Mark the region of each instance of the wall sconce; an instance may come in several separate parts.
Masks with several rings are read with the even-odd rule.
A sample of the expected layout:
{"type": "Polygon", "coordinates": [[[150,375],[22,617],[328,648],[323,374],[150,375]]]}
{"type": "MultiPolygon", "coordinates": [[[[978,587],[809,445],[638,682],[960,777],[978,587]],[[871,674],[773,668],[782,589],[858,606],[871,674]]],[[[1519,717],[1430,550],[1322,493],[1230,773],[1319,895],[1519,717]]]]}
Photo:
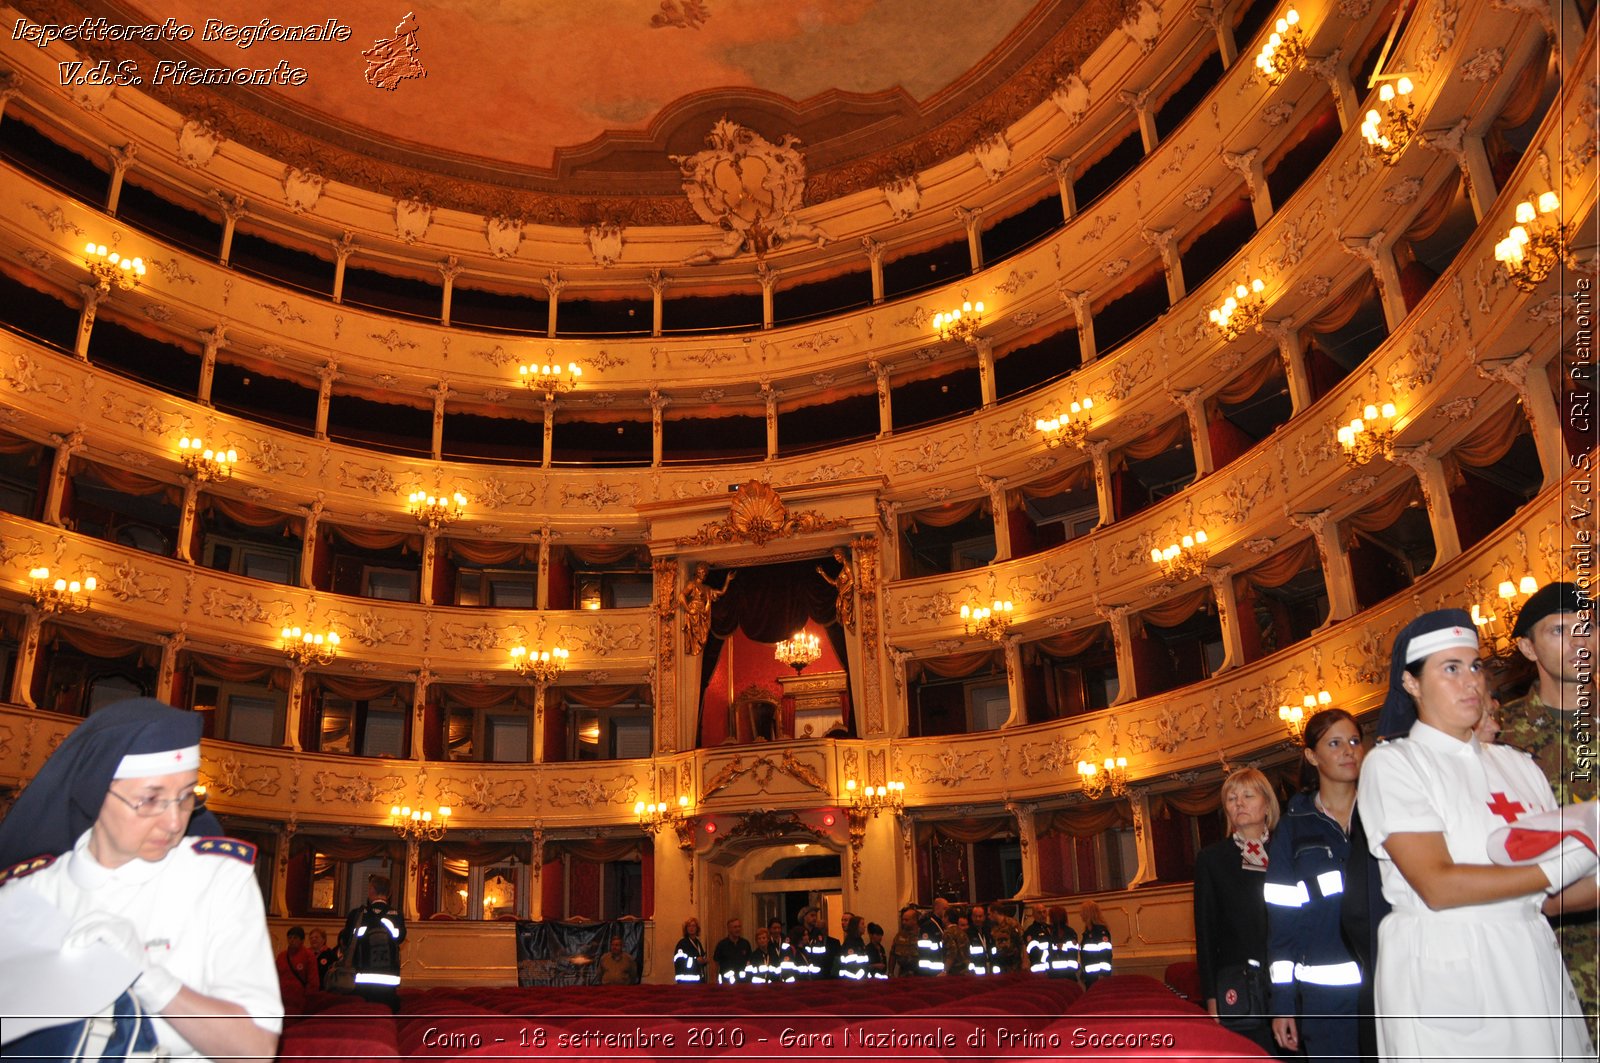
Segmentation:
{"type": "Polygon", "coordinates": [[[448,828],[448,822],[453,810],[448,806],[438,806],[437,812],[397,805],[390,809],[390,825],[402,839],[437,841],[443,838],[448,828]]]}
{"type": "Polygon", "coordinates": [[[1505,580],[1498,585],[1499,608],[1485,616],[1478,602],[1472,605],[1471,614],[1482,642],[1493,657],[1505,659],[1513,656],[1517,651],[1516,641],[1511,634],[1522,605],[1538,588],[1538,581],[1531,575],[1525,575],[1519,581],[1505,580]]]}
{"type": "Polygon", "coordinates": [[[285,626],[281,632],[281,647],[284,653],[300,667],[328,665],[336,658],[340,641],[339,636],[331,629],[324,633],[314,632],[295,626],[285,626]]]}
{"type": "Polygon", "coordinates": [[[468,500],[462,493],[457,492],[449,496],[441,495],[435,496],[419,490],[411,493],[408,497],[408,511],[418,519],[419,523],[430,529],[437,529],[453,522],[463,516],[468,500]]]}
{"type": "Polygon", "coordinates": [[[1396,413],[1394,403],[1383,403],[1381,407],[1373,404],[1365,405],[1360,417],[1352,419],[1349,424],[1338,429],[1337,440],[1350,467],[1359,468],[1377,457],[1392,458],[1394,451],[1394,434],[1393,423],[1396,413]]]}
{"type": "Polygon", "coordinates": [[[539,686],[547,686],[555,681],[563,671],[570,655],[568,650],[558,645],[546,650],[542,646],[530,651],[525,646],[517,645],[510,649],[511,666],[523,677],[533,679],[539,686]]]}
{"type": "Polygon", "coordinates": [[[531,391],[542,392],[546,400],[553,399],[556,395],[565,393],[573,389],[581,378],[582,370],[576,363],[570,362],[564,367],[558,364],[524,364],[519,366],[519,378],[523,385],[531,391]]]}
{"type": "Polygon", "coordinates": [[[1089,800],[1097,800],[1109,790],[1110,796],[1119,797],[1127,793],[1127,761],[1124,756],[1106,757],[1102,766],[1088,761],[1078,761],[1077,772],[1083,792],[1089,800]]]}
{"type": "Polygon", "coordinates": [[[1331,695],[1325,690],[1320,690],[1317,694],[1304,696],[1300,705],[1281,705],[1278,711],[1279,718],[1296,741],[1300,741],[1303,736],[1305,723],[1318,711],[1331,705],[1331,695]]]}
{"type": "Polygon", "coordinates": [[[1265,285],[1262,279],[1254,278],[1247,284],[1240,283],[1223,302],[1209,311],[1209,322],[1227,341],[1232,342],[1255,327],[1263,318],[1266,308],[1266,303],[1263,294],[1265,285]]]}
{"type": "Polygon", "coordinates": [[[981,326],[985,308],[983,302],[964,301],[960,308],[946,312],[936,313],[933,318],[933,328],[942,341],[947,342],[958,339],[969,344],[976,337],[977,331],[981,326]]]}
{"type": "Polygon", "coordinates": [[[1153,548],[1151,552],[1152,561],[1160,566],[1165,579],[1172,583],[1181,583],[1201,574],[1209,555],[1208,538],[1204,530],[1197,530],[1190,534],[1186,534],[1178,541],[1163,549],[1153,548]]]}
{"type": "Polygon", "coordinates": [[[1275,87],[1283,82],[1289,74],[1303,67],[1306,56],[1303,34],[1299,26],[1300,17],[1294,8],[1290,7],[1283,17],[1276,20],[1274,31],[1255,59],[1257,69],[1270,86],[1275,87]]]}
{"type": "Polygon", "coordinates": [[[233,449],[216,451],[204,447],[201,438],[183,437],[179,443],[179,459],[184,467],[197,483],[225,481],[229,478],[238,459],[237,452],[233,449]]]}
{"type": "Polygon", "coordinates": [[[1005,600],[994,600],[990,607],[980,607],[974,603],[962,605],[960,613],[965,632],[969,636],[977,635],[992,642],[1001,642],[1010,624],[1014,605],[1010,599],[1005,600]]]}
{"type": "Polygon", "coordinates": [[[1505,268],[1513,284],[1522,292],[1531,292],[1550,275],[1558,263],[1571,258],[1566,228],[1558,217],[1551,218],[1560,209],[1560,201],[1555,192],[1546,191],[1537,198],[1537,203],[1526,201],[1519,203],[1515,210],[1516,223],[1505,238],[1496,245],[1495,257],[1505,268]]]}
{"type": "Polygon", "coordinates": [[[801,631],[796,633],[788,639],[775,644],[774,659],[793,668],[798,676],[810,664],[820,658],[820,639],[814,634],[801,631]]]}
{"type": "Polygon", "coordinates": [[[147,270],[141,258],[125,258],[115,251],[108,251],[104,245],[89,242],[85,248],[85,264],[95,280],[98,291],[104,294],[109,293],[114,283],[121,290],[130,290],[138,285],[147,270]]]}
{"type": "Polygon", "coordinates": [[[676,832],[680,848],[688,849],[693,847],[693,822],[691,818],[690,799],[685,795],[680,795],[675,804],[664,802],[654,803],[638,802],[633,808],[640,827],[653,838],[664,826],[670,827],[676,832]]]}
{"type": "Polygon", "coordinates": [[[1392,83],[1387,81],[1379,88],[1379,108],[1369,109],[1361,126],[1361,132],[1370,152],[1380,161],[1391,167],[1397,162],[1417,130],[1414,103],[1409,99],[1414,87],[1410,77],[1401,76],[1392,83]]]}
{"type": "Polygon", "coordinates": [[[1044,434],[1044,442],[1047,448],[1053,450],[1065,445],[1081,448],[1088,434],[1093,403],[1092,398],[1071,401],[1068,412],[1059,413],[1050,419],[1036,418],[1036,429],[1044,434]]]}
{"type": "Polygon", "coordinates": [[[46,566],[30,569],[29,576],[31,583],[29,595],[44,614],[63,613],[78,613],[87,610],[90,604],[90,596],[97,588],[97,580],[93,575],[71,580],[63,578],[51,579],[50,571],[46,566]]]}
{"type": "Polygon", "coordinates": [[[849,810],[876,818],[885,807],[897,815],[903,814],[904,782],[892,780],[881,786],[859,786],[855,779],[847,779],[845,783],[846,798],[849,810]]]}

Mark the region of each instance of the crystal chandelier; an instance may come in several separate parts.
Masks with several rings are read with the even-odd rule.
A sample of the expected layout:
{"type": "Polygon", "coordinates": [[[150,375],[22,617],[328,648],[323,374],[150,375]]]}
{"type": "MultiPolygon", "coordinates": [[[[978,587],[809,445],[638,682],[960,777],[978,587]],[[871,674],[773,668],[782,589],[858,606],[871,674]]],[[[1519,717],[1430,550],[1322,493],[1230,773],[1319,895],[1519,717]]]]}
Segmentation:
{"type": "Polygon", "coordinates": [[[37,567],[28,572],[31,583],[29,594],[41,611],[47,614],[68,612],[75,613],[86,611],[90,604],[90,596],[97,588],[97,579],[92,576],[85,576],[80,579],[51,578],[49,567],[37,567]]]}
{"type": "Polygon", "coordinates": [[[533,679],[541,687],[553,683],[563,672],[570,654],[566,648],[556,645],[547,650],[541,646],[531,651],[518,644],[510,649],[511,666],[522,676],[533,679]]]}
{"type": "Polygon", "coordinates": [[[1536,202],[1525,201],[1518,204],[1515,211],[1516,223],[1496,246],[1495,257],[1505,268],[1513,284],[1521,291],[1532,292],[1547,278],[1559,263],[1570,258],[1567,229],[1559,219],[1560,200],[1556,193],[1548,191],[1539,196],[1536,202]]]}
{"type": "Polygon", "coordinates": [[[452,811],[449,806],[438,806],[436,812],[408,806],[394,805],[390,811],[390,825],[401,838],[419,841],[439,841],[445,836],[452,811]]]}
{"type": "Polygon", "coordinates": [[[286,626],[281,631],[281,647],[285,655],[301,667],[327,665],[336,658],[340,641],[339,636],[331,629],[325,632],[315,632],[295,626],[286,626]]]}
{"type": "Polygon", "coordinates": [[[1393,456],[1394,420],[1396,413],[1395,405],[1391,402],[1381,405],[1369,404],[1364,407],[1361,417],[1352,419],[1349,424],[1338,429],[1337,440],[1350,467],[1358,468],[1378,457],[1389,458],[1393,456]]]}
{"type": "Polygon", "coordinates": [[[1370,152],[1385,165],[1393,166],[1401,157],[1417,129],[1414,104],[1409,99],[1414,87],[1410,77],[1401,76],[1392,83],[1387,81],[1379,88],[1379,108],[1369,109],[1361,126],[1361,132],[1370,152]]]}
{"type": "Polygon", "coordinates": [[[814,634],[800,630],[788,639],[776,644],[774,656],[777,661],[793,668],[798,676],[809,665],[818,660],[821,654],[819,637],[814,634]]]}
{"type": "Polygon", "coordinates": [[[1082,447],[1089,431],[1091,411],[1094,405],[1091,398],[1071,401],[1068,412],[1057,413],[1053,418],[1036,418],[1036,429],[1044,434],[1044,441],[1047,449],[1055,449],[1063,446],[1082,447]]]}
{"type": "Polygon", "coordinates": [[[1197,530],[1190,534],[1186,534],[1178,541],[1163,549],[1153,548],[1151,554],[1152,561],[1161,567],[1163,575],[1168,582],[1179,583],[1200,575],[1209,556],[1208,539],[1204,530],[1197,530]]]}
{"type": "Polygon", "coordinates": [[[993,601],[991,606],[980,607],[974,603],[964,604],[959,613],[967,636],[979,636],[987,640],[998,643],[1002,640],[1011,622],[1014,603],[1008,599],[993,601]]]}
{"type": "Polygon", "coordinates": [[[121,290],[129,290],[137,286],[146,272],[146,268],[141,258],[125,258],[115,251],[108,251],[104,245],[89,242],[85,249],[85,264],[95,280],[98,291],[103,294],[109,293],[114,283],[121,290]]]}
{"type": "Polygon", "coordinates": [[[460,491],[448,496],[442,494],[437,496],[419,490],[411,493],[408,498],[408,511],[414,515],[423,526],[432,529],[437,529],[451,523],[464,515],[467,499],[460,491]]]}
{"type": "Polygon", "coordinates": [[[215,450],[204,447],[201,438],[183,437],[179,443],[179,458],[184,467],[197,483],[220,482],[229,479],[239,456],[235,450],[215,450]]]}

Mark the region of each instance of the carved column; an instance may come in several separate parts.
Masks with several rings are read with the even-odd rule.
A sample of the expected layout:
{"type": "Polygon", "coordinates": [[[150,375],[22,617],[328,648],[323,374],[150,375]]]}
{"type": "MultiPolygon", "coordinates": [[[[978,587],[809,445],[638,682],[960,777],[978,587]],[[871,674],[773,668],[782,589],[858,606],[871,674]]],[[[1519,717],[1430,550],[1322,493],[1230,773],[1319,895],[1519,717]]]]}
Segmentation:
{"type": "Polygon", "coordinates": [[[647,277],[647,281],[652,295],[652,337],[661,337],[663,329],[664,311],[663,307],[664,297],[664,292],[670,284],[670,280],[658,267],[650,271],[647,277]]]}
{"type": "Polygon", "coordinates": [[[553,539],[549,524],[544,524],[539,529],[538,571],[536,587],[536,607],[541,610],[549,608],[549,568],[553,539]]]}
{"type": "Polygon", "coordinates": [[[305,687],[304,683],[306,671],[304,667],[298,664],[292,664],[290,669],[291,675],[288,693],[285,726],[286,732],[285,736],[287,748],[296,751],[301,751],[302,720],[304,705],[305,687]]]}
{"type": "Polygon", "coordinates": [[[1119,679],[1118,695],[1111,704],[1115,706],[1135,700],[1137,696],[1136,676],[1131,650],[1132,628],[1130,616],[1130,606],[1104,606],[1096,602],[1096,613],[1109,623],[1113,638],[1116,663],[1119,679]]]}
{"type": "Polygon", "coordinates": [[[1307,60],[1307,69],[1329,84],[1334,100],[1341,131],[1348,131],[1351,127],[1359,125],[1361,115],[1360,100],[1349,73],[1348,64],[1343,59],[1342,50],[1336,49],[1331,55],[1307,60]]]}
{"type": "Polygon", "coordinates": [[[1168,397],[1185,412],[1191,436],[1196,472],[1196,481],[1215,472],[1205,408],[1205,397],[1199,388],[1178,391],[1168,390],[1168,397]]]}
{"type": "Polygon", "coordinates": [[[329,437],[327,433],[332,386],[339,375],[337,361],[328,361],[319,370],[319,388],[315,418],[314,432],[316,439],[325,440],[329,437]]]}
{"type": "Polygon", "coordinates": [[[237,194],[230,196],[219,192],[216,196],[223,215],[223,230],[219,252],[219,263],[225,266],[229,264],[232,243],[236,230],[237,221],[246,213],[246,202],[243,196],[237,194]]]}
{"type": "Polygon", "coordinates": [[[1217,672],[1226,671],[1246,664],[1242,636],[1242,618],[1239,610],[1235,583],[1232,575],[1233,569],[1231,565],[1225,565],[1207,570],[1205,575],[1213,590],[1225,652],[1225,657],[1217,672]]]}
{"type": "Polygon", "coordinates": [[[1352,617],[1358,610],[1349,558],[1330,510],[1325,509],[1311,514],[1290,514],[1290,522],[1297,527],[1312,532],[1316,544],[1330,605],[1329,615],[1322,628],[1352,617]]]}
{"type": "Polygon", "coordinates": [[[652,418],[651,426],[652,438],[652,467],[660,467],[663,459],[663,409],[670,403],[670,399],[662,396],[657,388],[652,387],[649,393],[649,401],[652,418]]]}
{"type": "Polygon", "coordinates": [[[80,426],[64,436],[52,436],[55,447],[52,463],[52,468],[43,509],[43,523],[62,527],[61,506],[70,469],[71,458],[84,448],[85,430],[80,426]]]}
{"type": "Polygon", "coordinates": [[[547,338],[555,338],[557,326],[559,295],[567,283],[561,279],[558,271],[553,270],[548,273],[544,283],[547,293],[547,338]]]}
{"type": "Polygon", "coordinates": [[[450,255],[437,265],[442,279],[441,325],[448,328],[451,323],[454,279],[464,271],[457,256],[450,255]]]}
{"type": "Polygon", "coordinates": [[[885,300],[883,268],[885,245],[869,236],[863,236],[860,241],[868,256],[871,281],[872,305],[879,305],[885,300]]]}
{"type": "Polygon", "coordinates": [[[1155,151],[1159,141],[1159,136],[1154,113],[1149,103],[1152,90],[1148,88],[1138,91],[1123,89],[1118,92],[1119,99],[1133,109],[1138,120],[1144,152],[1147,156],[1155,151]]]}
{"type": "Polygon", "coordinates": [[[1130,787],[1127,797],[1133,821],[1138,862],[1137,870],[1129,885],[1131,889],[1156,880],[1156,854],[1153,833],[1150,827],[1151,819],[1147,789],[1141,787],[1130,787]]]}
{"type": "Polygon", "coordinates": [[[1157,250],[1161,257],[1166,280],[1169,303],[1174,306],[1185,296],[1186,290],[1180,255],[1175,244],[1175,229],[1168,228],[1163,230],[1141,229],[1140,234],[1146,243],[1157,250]]]}
{"type": "Polygon", "coordinates": [[[1459,533],[1454,517],[1448,482],[1441,460],[1429,456],[1432,442],[1426,442],[1416,447],[1396,448],[1394,461],[1414,469],[1423,494],[1436,549],[1433,568],[1460,555],[1461,549],[1459,533]]]}
{"type": "Polygon", "coordinates": [[[774,317],[773,305],[775,289],[780,273],[763,262],[757,265],[757,278],[761,286],[762,298],[762,330],[768,330],[773,327],[774,317]]]}
{"type": "Polygon", "coordinates": [[[1190,10],[1192,18],[1210,27],[1216,35],[1221,62],[1224,69],[1232,66],[1238,55],[1237,45],[1234,38],[1231,24],[1226,15],[1227,2],[1223,0],[1220,8],[1203,5],[1190,10]]]}
{"type": "Polygon", "coordinates": [[[531,853],[531,886],[529,902],[529,917],[533,922],[542,921],[544,917],[543,902],[542,876],[545,860],[544,846],[545,842],[542,820],[535,820],[533,827],[529,834],[531,853]]]}
{"type": "Polygon", "coordinates": [[[1057,180],[1059,194],[1061,201],[1064,222],[1070,223],[1077,212],[1075,193],[1073,165],[1072,159],[1068,157],[1063,159],[1052,159],[1048,158],[1041,160],[1046,171],[1057,180]]]}
{"type": "Polygon", "coordinates": [[[771,385],[770,380],[762,380],[760,385],[765,407],[766,453],[767,461],[776,458],[778,448],[778,424],[776,400],[777,392],[771,385]]]}
{"type": "Polygon", "coordinates": [[[429,686],[435,675],[424,665],[415,675],[412,706],[413,721],[410,730],[410,759],[419,762],[425,761],[425,732],[426,706],[429,686]]]}
{"type": "Polygon", "coordinates": [[[541,468],[549,469],[552,465],[554,416],[556,408],[554,398],[545,398],[543,405],[541,468]]]}
{"type": "Polygon", "coordinates": [[[892,399],[889,378],[889,366],[874,359],[868,362],[868,368],[874,375],[876,388],[879,423],[878,438],[884,438],[892,433],[892,399]]]}
{"type": "Polygon", "coordinates": [[[218,352],[226,343],[226,328],[220,323],[209,330],[201,330],[200,335],[204,343],[197,394],[197,399],[201,404],[210,405],[217,356],[218,352]]]}
{"type": "Polygon", "coordinates": [[[996,562],[1008,560],[1011,556],[1009,528],[1006,516],[1006,498],[1004,486],[1005,480],[978,473],[978,482],[988,493],[996,546],[996,562]]]}
{"type": "Polygon", "coordinates": [[[106,214],[115,217],[118,210],[126,172],[138,153],[138,143],[131,142],[114,149],[111,153],[112,169],[106,202],[106,214]]]}
{"type": "Polygon", "coordinates": [[[175,706],[181,704],[180,692],[174,689],[176,673],[176,659],[186,642],[186,634],[181,630],[172,634],[159,636],[161,651],[156,688],[156,697],[175,706]]]}
{"type": "Polygon", "coordinates": [[[1084,365],[1091,363],[1097,356],[1090,295],[1087,291],[1077,292],[1067,290],[1060,293],[1061,300],[1072,307],[1079,340],[1081,360],[1084,365]]]}
{"type": "Polygon", "coordinates": [[[109,289],[102,289],[93,285],[81,284],[79,290],[83,300],[80,313],[74,353],[79,359],[87,361],[89,344],[98,307],[109,294],[109,289]]]}
{"type": "Polygon", "coordinates": [[[1110,527],[1116,520],[1115,506],[1110,483],[1109,452],[1112,442],[1105,440],[1087,440],[1083,446],[1091,458],[1099,511],[1099,528],[1110,527]]]}
{"type": "Polygon", "coordinates": [[[1448,132],[1424,132],[1422,143],[1431,150],[1451,156],[1455,160],[1464,182],[1476,221],[1482,223],[1497,195],[1496,183],[1482,137],[1468,132],[1468,119],[1463,117],[1448,132]]]}
{"type": "Polygon", "coordinates": [[[1543,475],[1542,488],[1548,488],[1562,476],[1568,466],[1563,437],[1560,429],[1561,417],[1547,374],[1541,369],[1531,371],[1531,351],[1509,361],[1492,363],[1478,362],[1475,368],[1480,376],[1506,385],[1516,392],[1534,439],[1543,475]]]}
{"type": "Polygon", "coordinates": [[[1275,321],[1263,321],[1257,329],[1276,341],[1284,370],[1286,382],[1290,396],[1293,414],[1298,415],[1311,405],[1314,400],[1311,390],[1303,343],[1298,330],[1292,327],[1292,319],[1285,318],[1275,321]]]}
{"type": "Polygon", "coordinates": [[[423,528],[423,542],[420,565],[419,605],[430,606],[434,604],[433,596],[434,577],[437,553],[438,529],[434,527],[423,528]]]}
{"type": "Polygon", "coordinates": [[[299,580],[299,586],[306,588],[313,588],[315,554],[318,535],[318,524],[325,505],[320,497],[302,511],[306,514],[305,528],[301,552],[299,580]]]}
{"type": "Polygon", "coordinates": [[[1388,330],[1392,333],[1399,329],[1407,313],[1400,282],[1399,271],[1386,232],[1381,229],[1365,238],[1337,236],[1343,249],[1349,254],[1367,263],[1375,279],[1388,330]]]}
{"type": "Polygon", "coordinates": [[[194,560],[191,554],[191,546],[196,518],[199,484],[193,476],[184,476],[183,483],[180,516],[174,557],[181,562],[193,564],[194,560]]]}
{"type": "Polygon", "coordinates": [[[1027,724],[1026,697],[1021,669],[1020,636],[1012,634],[1005,637],[1002,641],[1002,646],[1008,686],[1009,713],[1002,725],[1002,730],[1027,724]]]}
{"type": "Polygon", "coordinates": [[[547,685],[536,683],[532,733],[533,751],[533,763],[545,763],[545,745],[546,725],[545,716],[547,704],[547,685]]]}
{"type": "Polygon", "coordinates": [[[964,226],[968,245],[971,273],[977,273],[982,269],[983,259],[980,224],[982,213],[982,207],[967,208],[958,206],[953,209],[953,214],[964,226]]]}
{"type": "Polygon", "coordinates": [[[287,874],[290,851],[294,837],[299,828],[292,813],[288,822],[275,826],[275,865],[270,888],[270,897],[268,903],[268,914],[277,917],[283,917],[289,914],[287,898],[287,874]]]}
{"type": "Polygon", "coordinates": [[[980,377],[981,406],[986,409],[993,406],[997,400],[997,387],[995,377],[995,362],[993,352],[993,341],[985,336],[974,337],[973,344],[977,352],[980,377]]]}
{"type": "Polygon", "coordinates": [[[36,666],[41,633],[42,613],[30,603],[24,606],[25,621],[9,694],[9,701],[13,704],[31,708],[36,707],[31,695],[32,680],[36,666]]]}
{"type": "Polygon", "coordinates": [[[1222,152],[1221,157],[1224,164],[1242,176],[1251,197],[1255,224],[1258,230],[1265,227],[1274,213],[1270,192],[1258,150],[1250,149],[1242,153],[1222,152]]]}
{"type": "Polygon", "coordinates": [[[1017,896],[1021,898],[1035,898],[1043,895],[1038,848],[1038,840],[1035,816],[1037,805],[1015,802],[1008,802],[1005,807],[1017,821],[1022,870],[1022,884],[1017,896]]]}
{"type": "Polygon", "coordinates": [[[433,396],[433,408],[431,434],[431,455],[434,461],[442,460],[442,436],[446,402],[451,390],[446,381],[441,381],[437,384],[427,387],[425,391],[433,396]]]}
{"type": "Polygon", "coordinates": [[[343,288],[348,260],[356,245],[354,232],[346,230],[338,240],[332,241],[332,246],[336,256],[332,299],[335,304],[342,303],[343,288]]]}

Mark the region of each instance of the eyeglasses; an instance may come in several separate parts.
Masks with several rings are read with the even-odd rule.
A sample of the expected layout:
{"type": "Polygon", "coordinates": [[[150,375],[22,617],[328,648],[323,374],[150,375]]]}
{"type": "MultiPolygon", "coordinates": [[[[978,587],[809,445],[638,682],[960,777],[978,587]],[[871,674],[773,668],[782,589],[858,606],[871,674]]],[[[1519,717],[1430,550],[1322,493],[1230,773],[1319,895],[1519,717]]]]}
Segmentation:
{"type": "Polygon", "coordinates": [[[155,818],[163,815],[171,808],[175,806],[183,813],[191,815],[204,809],[204,792],[198,787],[180,796],[173,798],[162,798],[147,796],[136,801],[130,800],[114,790],[108,790],[109,793],[130,808],[138,818],[155,818]]]}

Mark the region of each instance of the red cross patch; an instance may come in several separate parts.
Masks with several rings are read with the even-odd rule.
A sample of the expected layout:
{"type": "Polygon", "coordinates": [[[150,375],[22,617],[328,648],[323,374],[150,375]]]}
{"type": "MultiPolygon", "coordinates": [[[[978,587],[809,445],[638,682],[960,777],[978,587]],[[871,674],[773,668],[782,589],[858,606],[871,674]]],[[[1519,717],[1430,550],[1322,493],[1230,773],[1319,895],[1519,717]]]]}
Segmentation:
{"type": "Polygon", "coordinates": [[[1509,800],[1503,792],[1494,792],[1491,796],[1495,799],[1487,803],[1491,812],[1502,817],[1508,823],[1515,822],[1521,813],[1527,811],[1526,807],[1519,802],[1509,800]]]}

